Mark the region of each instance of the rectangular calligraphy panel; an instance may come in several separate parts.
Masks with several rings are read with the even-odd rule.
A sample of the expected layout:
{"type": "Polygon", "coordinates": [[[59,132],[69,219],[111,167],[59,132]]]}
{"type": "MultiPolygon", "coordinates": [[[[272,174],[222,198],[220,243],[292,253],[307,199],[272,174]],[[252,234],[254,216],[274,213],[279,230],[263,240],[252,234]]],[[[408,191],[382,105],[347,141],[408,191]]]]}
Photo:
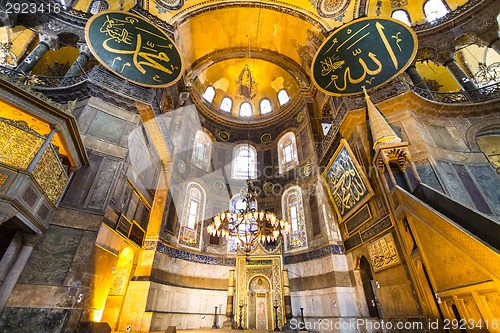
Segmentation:
{"type": "Polygon", "coordinates": [[[340,222],[345,220],[351,216],[373,196],[373,191],[370,186],[368,180],[357,161],[350,148],[346,140],[342,139],[338,148],[326,168],[322,176],[328,190],[330,198],[333,204],[340,222]]]}
{"type": "Polygon", "coordinates": [[[396,248],[392,234],[388,234],[383,237],[368,245],[368,250],[373,270],[376,272],[389,267],[400,263],[400,261],[396,248]]]}

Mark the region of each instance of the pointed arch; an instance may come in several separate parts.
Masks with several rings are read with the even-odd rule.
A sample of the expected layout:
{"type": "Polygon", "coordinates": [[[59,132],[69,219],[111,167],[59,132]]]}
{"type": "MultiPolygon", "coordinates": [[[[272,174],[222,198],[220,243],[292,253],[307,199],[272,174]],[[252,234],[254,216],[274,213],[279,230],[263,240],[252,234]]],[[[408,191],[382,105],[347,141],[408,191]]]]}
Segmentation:
{"type": "Polygon", "coordinates": [[[285,236],[285,250],[290,251],[307,247],[307,236],[305,219],[302,196],[302,189],[298,186],[294,186],[284,191],[282,198],[282,211],[283,217],[291,224],[291,232],[285,236]]]}

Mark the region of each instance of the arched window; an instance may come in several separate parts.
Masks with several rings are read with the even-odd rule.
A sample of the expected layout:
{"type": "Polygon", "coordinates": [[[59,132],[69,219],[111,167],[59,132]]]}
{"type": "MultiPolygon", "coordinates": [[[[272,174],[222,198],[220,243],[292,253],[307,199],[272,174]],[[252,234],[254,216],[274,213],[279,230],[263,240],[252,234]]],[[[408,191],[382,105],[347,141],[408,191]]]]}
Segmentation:
{"type": "Polygon", "coordinates": [[[285,236],[285,249],[289,251],[305,247],[307,247],[307,237],[305,223],[305,218],[302,197],[302,192],[299,186],[294,186],[284,192],[282,199],[282,208],[283,216],[291,225],[291,232],[285,236]]]}
{"type": "Polygon", "coordinates": [[[234,148],[233,152],[232,171],[232,179],[255,179],[256,177],[257,162],[256,155],[256,151],[254,147],[250,145],[246,144],[240,144],[234,148]]]}
{"type": "Polygon", "coordinates": [[[193,164],[202,169],[209,172],[210,162],[211,160],[212,142],[210,138],[207,134],[200,130],[198,130],[195,135],[193,146],[192,155],[191,159],[193,164]]]}
{"type": "Polygon", "coordinates": [[[185,246],[196,248],[200,248],[200,232],[202,228],[202,223],[204,219],[205,196],[205,192],[199,184],[192,182],[187,185],[183,208],[181,227],[179,233],[178,243],[185,246]]]}
{"type": "Polygon", "coordinates": [[[448,10],[442,0],[428,0],[424,5],[423,7],[424,13],[428,21],[432,22],[442,17],[448,13],[448,10]]]}
{"type": "Polygon", "coordinates": [[[248,117],[252,116],[252,107],[250,103],[248,102],[243,102],[240,106],[239,115],[242,117],[248,117]]]}
{"type": "Polygon", "coordinates": [[[227,97],[224,97],[221,102],[220,106],[220,110],[227,112],[231,112],[232,106],[232,102],[231,98],[227,97]]]}
{"type": "MultiPolygon", "coordinates": [[[[243,199],[240,194],[237,194],[231,198],[229,206],[229,211],[237,213],[246,208],[246,203],[243,199]]],[[[236,240],[236,239],[232,238],[232,237],[228,239],[228,251],[231,252],[235,252],[237,249],[238,244],[236,240]]],[[[239,227],[239,232],[242,234],[246,233],[245,232],[245,224],[241,224],[239,227]]],[[[257,210],[257,202],[252,200],[252,204],[250,208],[253,209],[257,210]]]]}
{"type": "Polygon", "coordinates": [[[398,10],[393,11],[391,17],[404,23],[409,26],[411,26],[411,21],[408,12],[400,9],[398,10]]]}
{"type": "Polygon", "coordinates": [[[282,136],[278,142],[278,150],[279,168],[279,172],[282,173],[287,171],[291,169],[299,164],[297,151],[296,138],[294,132],[288,132],[282,136]]]}
{"type": "Polygon", "coordinates": [[[203,96],[204,99],[210,103],[212,103],[215,97],[215,90],[212,86],[208,86],[205,91],[202,96],[203,96]]]}
{"type": "Polygon", "coordinates": [[[272,111],[272,107],[270,102],[269,99],[262,99],[260,103],[260,111],[261,115],[267,114],[271,112],[272,111]]]}
{"type": "Polygon", "coordinates": [[[107,1],[103,0],[94,0],[89,7],[89,8],[88,12],[91,14],[95,14],[102,11],[107,10],[109,7],[109,5],[107,1]]]}
{"type": "Polygon", "coordinates": [[[286,104],[289,100],[290,99],[288,93],[283,89],[278,92],[278,99],[280,106],[286,104]]]}

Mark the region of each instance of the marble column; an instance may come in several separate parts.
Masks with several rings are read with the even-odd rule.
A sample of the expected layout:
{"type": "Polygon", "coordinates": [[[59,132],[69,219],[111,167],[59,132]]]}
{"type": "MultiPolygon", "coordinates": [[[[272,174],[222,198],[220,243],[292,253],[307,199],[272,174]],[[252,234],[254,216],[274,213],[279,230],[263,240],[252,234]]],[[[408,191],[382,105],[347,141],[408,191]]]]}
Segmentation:
{"type": "Polygon", "coordinates": [[[223,328],[232,328],[233,316],[234,292],[234,278],[235,270],[229,270],[228,287],[228,292],[226,310],[226,319],[223,324],[223,328]]]}
{"type": "Polygon", "coordinates": [[[16,72],[20,72],[26,74],[28,74],[36,65],[47,51],[52,48],[57,48],[57,37],[51,36],[52,35],[40,34],[40,41],[36,47],[31,52],[16,68],[16,72]]]}
{"type": "Polygon", "coordinates": [[[0,288],[0,313],[3,311],[12,292],[32,252],[33,248],[40,239],[42,235],[36,234],[23,234],[23,245],[20,250],[15,260],[5,278],[0,288]]]}
{"type": "Polygon", "coordinates": [[[444,66],[448,69],[455,79],[457,81],[464,91],[469,91],[478,89],[477,88],[477,87],[460,67],[453,58],[451,58],[444,63],[444,66]]]}
{"type": "Polygon", "coordinates": [[[429,90],[429,88],[419,73],[415,66],[416,65],[411,65],[406,69],[406,73],[409,75],[412,82],[414,86],[422,89],[429,90]]]}
{"type": "Polygon", "coordinates": [[[41,159],[45,151],[49,146],[53,138],[56,133],[56,129],[52,127],[51,126],[51,131],[47,136],[44,142],[37,152],[27,168],[26,171],[30,173],[33,172],[36,166],[41,159]]]}
{"type": "Polygon", "coordinates": [[[292,313],[291,298],[290,291],[288,270],[285,267],[282,272],[283,282],[283,287],[284,303],[285,309],[284,307],[286,322],[284,326],[284,330],[289,329],[290,329],[290,321],[293,317],[292,313]]]}
{"type": "Polygon", "coordinates": [[[84,46],[79,47],[79,54],[77,58],[70,67],[64,77],[66,78],[74,76],[77,76],[82,70],[82,69],[89,60],[90,59],[89,52],[90,52],[87,46],[83,45],[84,46]]]}

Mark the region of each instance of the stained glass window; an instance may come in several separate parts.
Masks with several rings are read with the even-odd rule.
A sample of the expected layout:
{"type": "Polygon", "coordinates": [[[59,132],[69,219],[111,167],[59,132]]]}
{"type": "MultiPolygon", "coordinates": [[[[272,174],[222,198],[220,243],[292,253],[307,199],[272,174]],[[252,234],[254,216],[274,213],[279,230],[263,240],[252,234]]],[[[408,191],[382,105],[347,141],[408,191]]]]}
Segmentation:
{"type": "Polygon", "coordinates": [[[224,97],[221,102],[220,106],[220,110],[227,112],[231,112],[232,105],[232,101],[231,98],[227,97],[224,97]]]}
{"type": "Polygon", "coordinates": [[[202,96],[203,96],[204,99],[211,103],[212,103],[215,97],[215,90],[212,86],[208,86],[205,91],[202,96]]]}
{"type": "Polygon", "coordinates": [[[202,169],[209,172],[210,162],[211,160],[212,142],[208,135],[200,130],[196,132],[194,141],[193,146],[192,157],[191,159],[193,164],[202,169]]]}
{"type": "Polygon", "coordinates": [[[299,186],[294,186],[284,192],[282,199],[282,205],[283,215],[287,221],[291,224],[291,232],[285,236],[285,249],[289,251],[301,248],[307,247],[307,237],[305,223],[305,218],[302,197],[302,192],[299,186]]]}
{"type": "MultiPolygon", "coordinates": [[[[237,194],[231,198],[229,206],[229,211],[233,212],[238,213],[246,208],[246,204],[240,194],[237,194]]],[[[228,241],[228,251],[231,252],[236,252],[238,246],[237,241],[233,238],[229,238],[228,241]]],[[[244,234],[245,232],[245,224],[240,224],[239,229],[240,234],[244,234]]],[[[253,201],[250,208],[253,209],[257,210],[257,202],[253,201]]]]}
{"type": "Polygon", "coordinates": [[[232,179],[255,179],[256,177],[257,161],[256,156],[256,152],[255,148],[250,145],[246,144],[242,144],[235,147],[233,151],[232,174],[232,179]]]}
{"type": "Polygon", "coordinates": [[[267,99],[263,99],[260,103],[260,111],[261,115],[267,114],[271,112],[272,111],[272,107],[270,101],[267,99]]]}
{"type": "Polygon", "coordinates": [[[280,105],[282,105],[286,104],[289,100],[289,96],[285,89],[278,91],[278,100],[280,105]]]}
{"type": "Polygon", "coordinates": [[[288,132],[282,136],[278,142],[278,147],[279,169],[280,173],[282,173],[293,168],[299,164],[297,151],[296,140],[295,134],[292,132],[288,132]]]}
{"type": "Polygon", "coordinates": [[[201,224],[204,218],[205,194],[204,189],[198,184],[193,182],[188,184],[184,201],[181,226],[178,240],[179,244],[190,247],[199,248],[200,246],[200,236],[201,224]]]}

